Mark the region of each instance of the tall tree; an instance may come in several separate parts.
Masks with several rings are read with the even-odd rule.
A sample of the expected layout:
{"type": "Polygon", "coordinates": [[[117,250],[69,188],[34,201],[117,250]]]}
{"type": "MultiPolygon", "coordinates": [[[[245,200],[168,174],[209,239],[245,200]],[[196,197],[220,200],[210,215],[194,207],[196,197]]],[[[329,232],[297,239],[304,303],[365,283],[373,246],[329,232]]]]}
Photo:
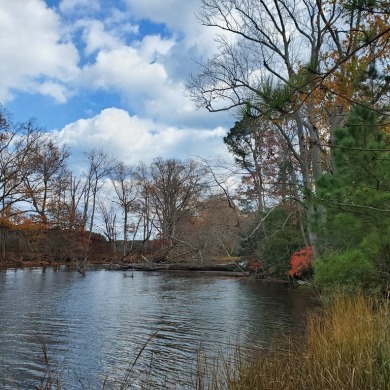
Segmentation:
{"type": "Polygon", "coordinates": [[[4,258],[6,254],[6,248],[8,228],[12,219],[20,213],[24,212],[22,205],[27,199],[24,184],[26,178],[30,173],[30,159],[37,147],[41,136],[39,129],[34,120],[30,120],[24,123],[13,123],[12,119],[8,112],[0,105],[0,193],[1,253],[4,258]]]}
{"type": "Polygon", "coordinates": [[[152,234],[155,219],[155,215],[152,210],[151,194],[152,180],[150,171],[148,167],[145,163],[141,162],[135,169],[134,176],[135,183],[137,188],[138,196],[136,209],[139,214],[139,219],[141,222],[142,233],[142,237],[143,245],[149,240],[152,234]]]}
{"type": "MultiPolygon", "coordinates": [[[[130,212],[138,208],[137,198],[138,196],[138,189],[135,182],[133,169],[120,161],[113,169],[111,175],[111,180],[114,188],[118,203],[123,213],[123,239],[124,243],[123,248],[123,254],[125,257],[129,250],[127,246],[128,240],[128,234],[130,226],[130,220],[129,222],[130,212]]],[[[137,218],[136,227],[133,233],[135,236],[142,218],[137,218]]]]}
{"type": "Polygon", "coordinates": [[[102,216],[104,224],[104,228],[103,232],[109,243],[113,252],[116,258],[117,252],[117,224],[116,220],[117,216],[114,208],[112,204],[108,204],[105,202],[101,201],[98,205],[99,210],[102,216]]]}
{"type": "Polygon", "coordinates": [[[28,198],[31,202],[33,209],[38,215],[42,223],[46,224],[48,221],[47,208],[56,189],[56,183],[66,175],[66,161],[69,156],[69,151],[66,146],[58,147],[49,136],[42,134],[40,143],[36,147],[30,157],[28,166],[29,174],[25,175],[24,182],[25,190],[28,198]]]}
{"type": "Polygon", "coordinates": [[[0,200],[2,217],[6,217],[12,207],[18,203],[26,200],[26,193],[24,187],[24,182],[26,178],[31,172],[31,160],[37,148],[42,135],[34,120],[31,120],[27,122],[18,124],[13,124],[6,111],[0,112],[0,200]]]}
{"type": "Polygon", "coordinates": [[[390,226],[390,136],[376,113],[364,107],[354,106],[344,127],[339,128],[335,133],[333,152],[336,169],[334,173],[323,174],[317,183],[318,191],[318,196],[328,210],[327,223],[324,227],[323,238],[323,250],[330,249],[341,249],[356,244],[371,231],[378,229],[384,231],[390,226]]]}
{"type": "Polygon", "coordinates": [[[342,122],[349,110],[351,100],[356,97],[358,84],[352,82],[354,78],[350,68],[355,66],[357,58],[361,59],[360,68],[371,49],[376,48],[375,53],[370,60],[387,57],[384,53],[390,30],[386,24],[388,15],[375,13],[356,6],[366,3],[358,1],[294,0],[290,1],[278,0],[265,1],[245,0],[202,0],[198,17],[202,24],[219,28],[222,34],[217,37],[219,51],[205,63],[199,65],[199,71],[189,79],[188,90],[198,105],[213,111],[227,110],[244,107],[255,115],[271,120],[286,140],[292,154],[299,165],[309,225],[310,241],[316,253],[318,239],[316,222],[322,210],[315,201],[315,181],[328,166],[328,150],[324,144],[332,139],[332,133],[342,122]],[[292,123],[295,129],[295,139],[292,143],[285,131],[292,123]],[[335,84],[331,81],[344,77],[344,82],[335,84]],[[345,86],[349,88],[347,92],[342,90],[345,86]],[[381,23],[372,23],[377,18],[381,23]]]}
{"type": "Polygon", "coordinates": [[[372,110],[355,104],[344,126],[335,131],[332,152],[334,159],[335,172],[322,175],[317,183],[317,196],[327,210],[327,219],[323,226],[320,243],[322,255],[314,264],[316,282],[320,285],[331,285],[335,283],[347,285],[349,289],[372,287],[386,291],[390,281],[390,242],[389,238],[390,220],[390,138],[385,119],[372,110]]]}
{"type": "Polygon", "coordinates": [[[90,235],[93,229],[96,209],[96,204],[98,191],[102,188],[103,183],[103,179],[108,178],[115,165],[115,160],[101,149],[94,149],[91,151],[86,153],[86,159],[88,167],[85,180],[84,201],[84,207],[83,214],[84,226],[87,227],[88,218],[89,220],[88,228],[90,235]]]}
{"type": "MultiPolygon", "coordinates": [[[[252,185],[254,195],[252,201],[256,200],[257,206],[257,210],[261,212],[265,210],[267,204],[275,203],[282,196],[287,196],[291,194],[283,193],[282,187],[287,188],[291,183],[290,175],[286,172],[288,165],[284,163],[288,160],[291,161],[292,157],[285,140],[271,122],[261,118],[252,117],[245,113],[244,116],[238,121],[235,124],[224,138],[224,142],[228,147],[229,151],[235,156],[235,162],[243,171],[244,179],[244,183],[252,185]]],[[[247,197],[251,197],[248,192],[247,197]]]]}
{"type": "Polygon", "coordinates": [[[196,201],[206,190],[205,171],[200,164],[192,160],[188,160],[184,162],[174,159],[164,160],[161,158],[156,158],[151,165],[151,179],[150,194],[153,207],[158,219],[158,224],[157,228],[162,239],[168,243],[170,248],[175,244],[175,240],[180,237],[180,224],[187,220],[195,210],[196,206],[196,201]]]}

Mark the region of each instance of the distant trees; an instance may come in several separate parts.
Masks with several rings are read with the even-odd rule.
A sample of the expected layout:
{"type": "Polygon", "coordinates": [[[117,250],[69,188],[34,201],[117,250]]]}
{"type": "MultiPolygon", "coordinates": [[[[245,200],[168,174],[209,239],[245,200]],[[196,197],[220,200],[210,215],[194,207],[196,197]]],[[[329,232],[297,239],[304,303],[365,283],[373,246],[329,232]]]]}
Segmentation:
{"type": "Polygon", "coordinates": [[[37,150],[42,135],[39,130],[34,121],[29,121],[25,123],[13,123],[11,117],[4,108],[0,106],[0,196],[1,210],[0,214],[1,218],[1,250],[3,258],[6,254],[6,248],[9,229],[13,221],[20,213],[19,204],[24,202],[28,204],[30,197],[25,184],[33,169],[31,163],[31,158],[37,150]]]}
{"type": "Polygon", "coordinates": [[[115,165],[115,160],[102,149],[92,149],[94,150],[85,153],[87,163],[88,165],[85,180],[83,196],[84,196],[83,213],[84,228],[88,228],[89,232],[92,232],[94,226],[96,207],[97,197],[98,191],[103,187],[103,179],[108,178],[115,165]],[[89,226],[88,223],[88,218],[89,220],[89,226]]]}
{"type": "Polygon", "coordinates": [[[243,226],[245,218],[238,209],[230,207],[229,202],[222,194],[210,196],[199,201],[196,214],[195,212],[184,228],[181,240],[182,248],[191,253],[191,258],[200,261],[202,264],[208,260],[213,259],[221,261],[228,260],[232,261],[237,255],[239,248],[239,234],[245,227],[243,226]]]}
{"type": "Polygon", "coordinates": [[[48,221],[48,209],[55,200],[55,195],[62,192],[61,187],[67,175],[66,166],[66,161],[69,156],[69,151],[66,146],[61,147],[57,146],[47,134],[40,133],[36,135],[40,140],[34,149],[30,151],[28,165],[25,166],[26,172],[23,179],[24,190],[33,207],[33,209],[45,225],[48,221]]]}
{"type": "Polygon", "coordinates": [[[133,168],[119,161],[114,167],[111,173],[111,179],[117,199],[112,201],[118,203],[123,215],[123,257],[128,253],[128,234],[131,229],[133,232],[133,237],[135,237],[138,231],[139,226],[141,222],[141,217],[139,216],[138,209],[140,206],[138,202],[138,194],[140,190],[135,179],[135,174],[133,168]],[[138,215],[137,221],[130,222],[130,213],[135,211],[138,215]]]}
{"type": "Polygon", "coordinates": [[[39,142],[42,135],[34,122],[30,121],[25,123],[15,124],[11,121],[9,114],[1,107],[0,108],[0,183],[0,200],[2,208],[2,217],[6,218],[12,216],[16,211],[13,209],[17,203],[27,200],[28,194],[24,185],[27,178],[32,172],[31,158],[38,148],[39,142]]]}
{"type": "Polygon", "coordinates": [[[278,155],[281,148],[282,139],[278,138],[278,133],[272,130],[272,123],[251,117],[245,113],[243,118],[235,124],[224,138],[224,142],[228,147],[229,151],[234,155],[236,164],[246,173],[245,178],[250,180],[252,191],[252,195],[248,193],[246,198],[252,198],[256,204],[256,208],[260,211],[264,211],[266,204],[270,199],[270,195],[276,183],[275,179],[278,174],[278,155]]]}
{"type": "Polygon", "coordinates": [[[199,199],[206,195],[207,184],[205,181],[205,170],[200,164],[192,160],[188,160],[183,162],[173,159],[164,160],[160,158],[153,160],[150,169],[150,174],[151,180],[149,188],[153,210],[157,218],[155,225],[160,238],[165,246],[170,249],[177,243],[181,236],[181,227],[196,213],[199,199]]]}

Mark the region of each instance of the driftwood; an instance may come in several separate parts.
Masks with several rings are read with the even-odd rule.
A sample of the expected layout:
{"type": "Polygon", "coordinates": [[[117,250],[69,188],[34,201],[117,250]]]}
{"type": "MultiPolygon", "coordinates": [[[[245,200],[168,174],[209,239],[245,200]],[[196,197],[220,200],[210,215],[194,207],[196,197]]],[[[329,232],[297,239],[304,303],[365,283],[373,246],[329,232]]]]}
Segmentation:
{"type": "Polygon", "coordinates": [[[216,273],[216,272],[221,273],[235,274],[249,276],[249,273],[247,272],[236,262],[225,264],[205,264],[175,263],[171,264],[159,263],[153,263],[149,261],[146,263],[142,264],[120,265],[108,268],[111,270],[116,270],[124,272],[129,270],[140,271],[188,271],[216,273]]]}

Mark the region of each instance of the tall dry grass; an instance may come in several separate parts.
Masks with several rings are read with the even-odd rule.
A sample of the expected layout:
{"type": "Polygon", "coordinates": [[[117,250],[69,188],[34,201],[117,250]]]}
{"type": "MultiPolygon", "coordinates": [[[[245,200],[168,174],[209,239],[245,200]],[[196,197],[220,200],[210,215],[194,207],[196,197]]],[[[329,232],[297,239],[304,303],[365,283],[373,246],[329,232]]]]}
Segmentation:
{"type": "MultiPolygon", "coordinates": [[[[212,360],[199,356],[196,372],[192,373],[194,379],[192,384],[188,389],[194,390],[328,390],[390,390],[390,302],[361,296],[349,296],[337,295],[321,310],[309,316],[307,324],[306,337],[299,343],[295,341],[278,342],[274,347],[254,352],[249,356],[238,349],[230,356],[222,356],[212,360]]],[[[133,389],[134,366],[150,340],[149,339],[128,369],[124,378],[109,383],[103,383],[101,390],[118,390],[133,389]]],[[[63,390],[61,384],[50,372],[36,389],[43,390],[63,390]]],[[[145,375],[138,388],[150,390],[157,388],[153,382],[153,372],[145,373],[145,375]]],[[[178,378],[177,386],[157,387],[169,389],[187,389],[178,378]]]]}
{"type": "Polygon", "coordinates": [[[389,303],[359,296],[355,297],[336,296],[323,310],[310,316],[307,326],[307,338],[300,344],[289,342],[287,348],[279,346],[263,351],[258,351],[252,359],[237,359],[233,367],[222,364],[226,369],[213,370],[218,373],[220,379],[213,378],[208,389],[251,390],[326,390],[390,390],[390,316],[389,303]]]}

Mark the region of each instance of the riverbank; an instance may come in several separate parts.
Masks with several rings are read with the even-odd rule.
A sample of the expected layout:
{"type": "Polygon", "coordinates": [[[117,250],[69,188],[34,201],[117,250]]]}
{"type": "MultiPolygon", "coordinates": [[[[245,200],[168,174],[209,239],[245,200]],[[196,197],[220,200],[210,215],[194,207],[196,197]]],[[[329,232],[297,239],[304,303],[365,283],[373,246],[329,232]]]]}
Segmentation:
{"type": "MultiPolygon", "coordinates": [[[[271,347],[243,352],[238,345],[233,357],[220,355],[218,359],[209,359],[200,353],[195,371],[191,374],[195,381],[190,389],[199,390],[255,390],[325,390],[332,389],[355,390],[390,390],[390,336],[388,330],[390,326],[390,312],[389,302],[360,296],[348,297],[337,295],[325,307],[309,316],[305,336],[297,341],[286,337],[285,341],[278,339],[271,347]]],[[[154,389],[148,378],[152,377],[153,372],[145,372],[142,376],[139,389],[154,389]]],[[[133,365],[126,374],[125,379],[116,381],[118,388],[128,388],[132,376],[133,365]]],[[[49,390],[55,379],[51,374],[38,390],[49,390]]],[[[62,390],[61,383],[56,382],[57,388],[62,390]]],[[[178,374],[178,387],[181,382],[178,374]]],[[[143,348],[146,349],[149,339],[143,348]]]]}
{"type": "Polygon", "coordinates": [[[66,261],[58,261],[38,259],[28,259],[19,258],[15,259],[2,260],[0,263],[0,270],[11,269],[15,269],[49,267],[68,267],[69,269],[82,270],[83,273],[92,270],[96,270],[103,269],[111,271],[118,271],[123,272],[134,271],[157,272],[191,273],[193,272],[214,275],[226,275],[240,277],[254,277],[258,276],[256,273],[244,268],[237,262],[229,263],[210,263],[202,264],[181,262],[183,263],[157,263],[149,262],[125,263],[117,262],[114,260],[108,261],[105,258],[103,261],[81,262],[78,263],[66,261]]]}
{"type": "Polygon", "coordinates": [[[20,258],[14,259],[8,259],[4,260],[4,259],[0,261],[0,270],[13,269],[18,269],[38,267],[49,267],[53,266],[53,267],[65,265],[65,263],[63,262],[52,261],[39,259],[29,260],[31,259],[25,260],[20,258]]]}
{"type": "MultiPolygon", "coordinates": [[[[320,311],[309,316],[305,339],[298,342],[288,341],[283,345],[278,344],[265,350],[253,351],[251,358],[244,358],[238,354],[235,364],[227,369],[223,364],[223,357],[213,369],[212,380],[214,390],[224,389],[235,390],[269,389],[276,390],[325,390],[332,389],[355,390],[390,390],[390,306],[388,301],[368,298],[361,295],[353,297],[337,295],[320,311]]],[[[207,376],[200,384],[209,382],[207,376]]],[[[204,366],[200,372],[208,373],[204,366]]],[[[209,387],[200,385],[198,388],[205,389],[209,387]]]]}
{"type": "MultiPolygon", "coordinates": [[[[148,378],[154,377],[162,365],[178,385],[184,376],[194,379],[194,389],[232,390],[247,389],[307,389],[386,390],[390,381],[390,310],[388,301],[359,295],[354,297],[338,295],[330,298],[322,307],[312,306],[307,321],[305,320],[309,302],[297,292],[260,283],[243,282],[232,279],[170,277],[169,273],[134,272],[134,278],[124,280],[120,272],[91,272],[83,279],[75,273],[48,269],[43,270],[2,273],[3,282],[2,329],[8,331],[3,339],[4,360],[9,358],[8,375],[18,360],[17,355],[13,356],[18,346],[32,353],[20,355],[26,365],[40,346],[33,340],[36,329],[41,329],[44,339],[48,340],[47,353],[50,360],[47,376],[63,372],[62,358],[54,346],[66,342],[67,371],[80,366],[80,376],[94,383],[106,376],[118,380],[126,375],[115,367],[126,368],[138,355],[149,335],[156,334],[140,356],[132,376],[137,377],[141,369],[146,388],[153,389],[148,383],[148,378]],[[181,355],[191,342],[193,351],[199,348],[197,335],[216,332],[213,339],[218,349],[227,341],[227,333],[244,335],[245,344],[237,345],[237,356],[221,355],[215,359],[210,353],[211,349],[199,351],[198,364],[178,365],[171,350],[165,356],[163,351],[173,347],[181,355]],[[84,362],[93,361],[95,351],[101,351],[102,355],[96,357],[96,361],[105,361],[107,355],[119,360],[114,366],[105,365],[104,372],[87,372],[92,368],[84,362]],[[255,332],[266,330],[265,317],[273,323],[278,332],[269,332],[265,344],[256,343],[255,332]],[[280,320],[292,315],[295,321],[280,329],[280,320]],[[110,340],[107,344],[94,345],[95,340],[110,340]],[[134,342],[139,348],[127,349],[134,342]],[[123,327],[118,331],[118,318],[123,327]],[[271,306],[278,312],[268,312],[271,306]],[[152,353],[153,365],[148,364],[152,353]],[[11,324],[18,324],[18,329],[13,328],[11,324]]],[[[59,389],[66,390],[67,377],[59,375],[59,389]]],[[[20,381],[20,364],[14,376],[20,381]]],[[[188,363],[191,355],[184,355],[183,362],[188,363]]],[[[35,381],[33,385],[19,388],[35,388],[35,381]]],[[[95,390],[104,389],[96,385],[95,390]]]]}

